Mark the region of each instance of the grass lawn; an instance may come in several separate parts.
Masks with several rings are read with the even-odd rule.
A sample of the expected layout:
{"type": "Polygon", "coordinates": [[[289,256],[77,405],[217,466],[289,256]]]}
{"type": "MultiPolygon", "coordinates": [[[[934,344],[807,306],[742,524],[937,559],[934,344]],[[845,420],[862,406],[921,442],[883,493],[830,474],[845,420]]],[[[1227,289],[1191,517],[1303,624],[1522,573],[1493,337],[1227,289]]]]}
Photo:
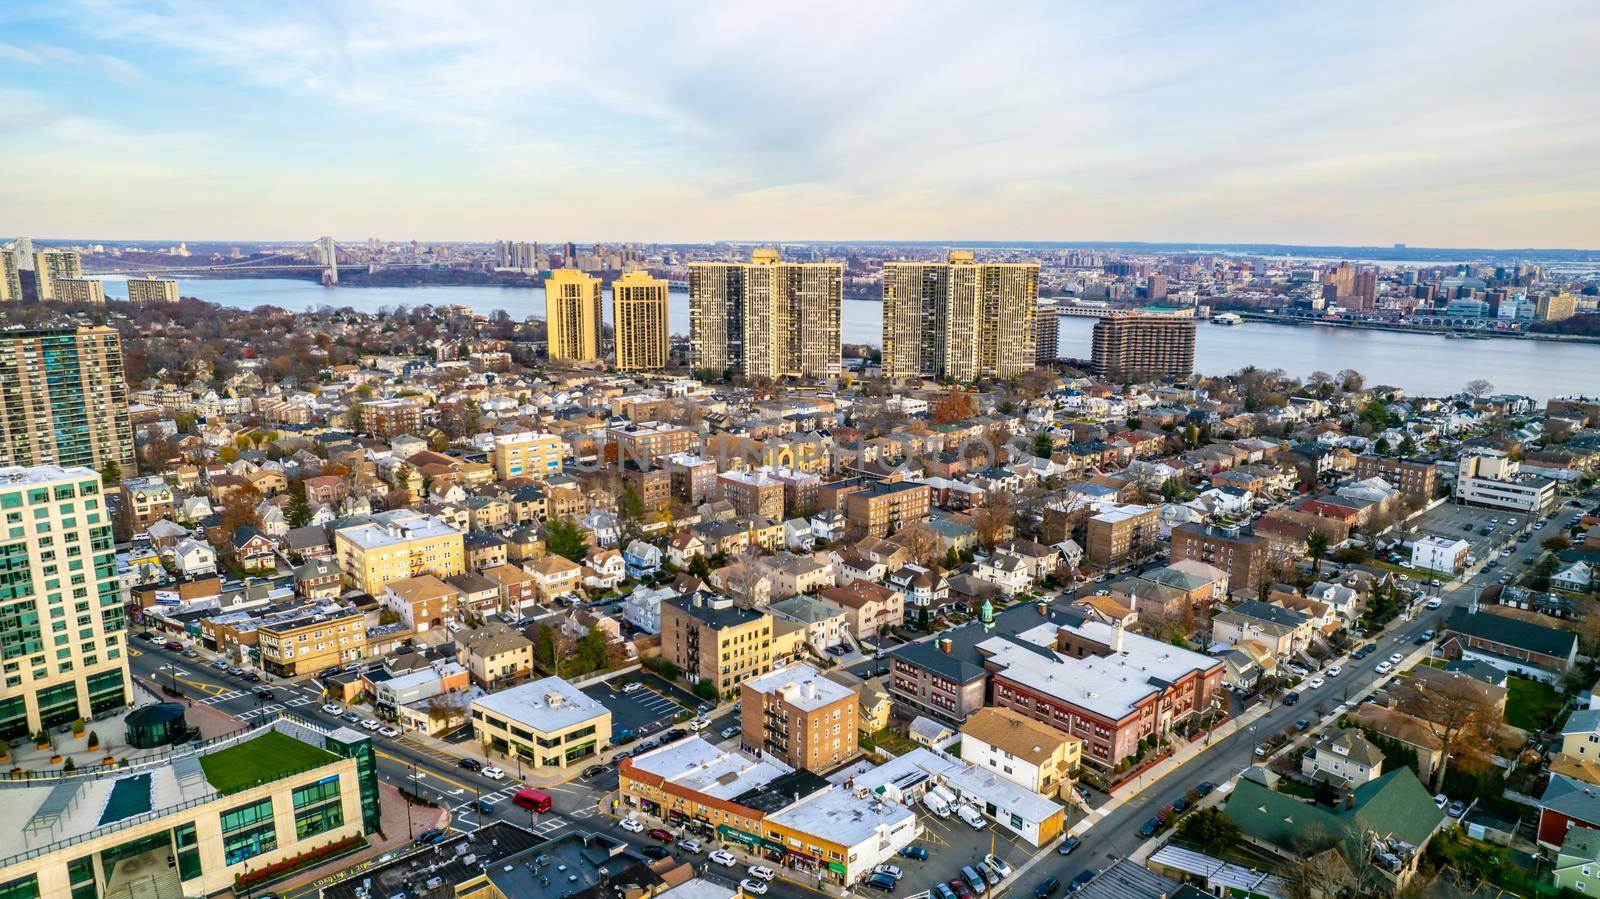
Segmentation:
{"type": "Polygon", "coordinates": [[[897,756],[902,755],[916,748],[909,738],[897,732],[891,728],[885,728],[870,735],[869,739],[875,745],[897,756]]]}
{"type": "Polygon", "coordinates": [[[200,763],[208,782],[222,794],[230,794],[274,780],[336,761],[339,756],[276,731],[269,731],[259,736],[219,751],[200,756],[200,763]]]}
{"type": "Polygon", "coordinates": [[[1525,678],[1509,677],[1507,681],[1508,690],[1505,715],[1507,723],[1525,730],[1546,730],[1553,723],[1563,704],[1563,700],[1552,686],[1525,678]]]}

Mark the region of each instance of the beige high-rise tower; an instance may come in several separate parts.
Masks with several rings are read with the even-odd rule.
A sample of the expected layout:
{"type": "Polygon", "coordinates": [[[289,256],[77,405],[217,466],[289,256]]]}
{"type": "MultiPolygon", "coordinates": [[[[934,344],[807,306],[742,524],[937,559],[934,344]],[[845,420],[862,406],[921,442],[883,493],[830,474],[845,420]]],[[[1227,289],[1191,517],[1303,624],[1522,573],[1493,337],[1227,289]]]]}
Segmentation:
{"type": "Polygon", "coordinates": [[[48,250],[36,252],[34,256],[34,265],[38,288],[38,300],[45,301],[56,299],[55,280],[80,280],[84,278],[79,253],[68,251],[48,250]]]}
{"type": "Polygon", "coordinates": [[[694,367],[719,372],[733,367],[748,376],[810,378],[836,377],[841,371],[840,325],[844,267],[838,263],[798,263],[781,261],[775,249],[754,250],[749,263],[692,263],[690,267],[691,349],[694,367]]]}
{"type": "Polygon", "coordinates": [[[128,406],[119,333],[110,327],[84,327],[17,330],[0,332],[0,465],[43,465],[87,466],[99,471],[109,460],[117,463],[124,477],[135,474],[135,445],[128,406]]]}
{"type": "Polygon", "coordinates": [[[886,377],[920,376],[968,381],[983,376],[1009,379],[1029,370],[1036,364],[1036,323],[1040,269],[1039,263],[976,263],[970,251],[952,251],[945,262],[886,262],[883,275],[883,362],[886,377]]]}
{"type": "Polygon", "coordinates": [[[599,279],[575,269],[557,269],[545,282],[548,356],[551,361],[599,361],[603,318],[603,285],[599,279]]]}
{"type": "Polygon", "coordinates": [[[668,282],[654,277],[643,271],[632,271],[612,283],[614,333],[618,370],[652,370],[665,368],[668,362],[668,282]]]}
{"type": "Polygon", "coordinates": [[[13,250],[0,250],[0,302],[20,301],[22,296],[17,252],[13,250]]]}

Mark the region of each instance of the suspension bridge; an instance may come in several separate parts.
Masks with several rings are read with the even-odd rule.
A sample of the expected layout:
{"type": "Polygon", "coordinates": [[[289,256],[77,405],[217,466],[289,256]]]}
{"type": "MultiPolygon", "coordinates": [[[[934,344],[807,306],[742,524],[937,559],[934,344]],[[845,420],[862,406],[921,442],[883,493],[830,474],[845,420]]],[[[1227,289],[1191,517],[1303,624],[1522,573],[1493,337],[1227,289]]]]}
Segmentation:
{"type": "Polygon", "coordinates": [[[361,259],[351,250],[337,243],[334,238],[325,236],[307,244],[284,248],[269,255],[217,263],[204,263],[183,265],[123,260],[120,268],[97,270],[92,275],[153,275],[236,271],[240,270],[267,271],[322,270],[324,284],[338,284],[339,266],[368,268],[424,266],[429,263],[383,262],[361,259]]]}

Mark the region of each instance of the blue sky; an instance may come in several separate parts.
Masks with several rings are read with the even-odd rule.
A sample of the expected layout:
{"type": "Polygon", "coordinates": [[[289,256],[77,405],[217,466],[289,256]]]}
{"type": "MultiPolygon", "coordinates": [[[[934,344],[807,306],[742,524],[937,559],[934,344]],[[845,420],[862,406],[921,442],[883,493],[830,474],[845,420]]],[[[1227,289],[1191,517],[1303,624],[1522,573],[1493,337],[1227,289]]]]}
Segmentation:
{"type": "Polygon", "coordinates": [[[818,239],[1261,241],[1301,243],[1600,247],[1600,6],[1589,2],[1091,3],[532,4],[513,2],[142,2],[60,0],[12,8],[0,33],[0,163],[10,175],[0,195],[0,231],[47,237],[282,239],[308,238],[621,240],[818,239]]]}

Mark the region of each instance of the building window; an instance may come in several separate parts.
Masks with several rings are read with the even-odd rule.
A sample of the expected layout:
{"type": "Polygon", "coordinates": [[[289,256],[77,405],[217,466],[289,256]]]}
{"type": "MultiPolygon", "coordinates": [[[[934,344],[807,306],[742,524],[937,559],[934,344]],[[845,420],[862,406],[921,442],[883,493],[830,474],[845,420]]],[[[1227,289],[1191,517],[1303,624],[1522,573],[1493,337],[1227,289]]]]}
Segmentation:
{"type": "Polygon", "coordinates": [[[234,865],[277,848],[276,832],[272,815],[272,803],[269,798],[259,802],[224,812],[220,815],[224,841],[224,858],[227,865],[234,865]]]}

